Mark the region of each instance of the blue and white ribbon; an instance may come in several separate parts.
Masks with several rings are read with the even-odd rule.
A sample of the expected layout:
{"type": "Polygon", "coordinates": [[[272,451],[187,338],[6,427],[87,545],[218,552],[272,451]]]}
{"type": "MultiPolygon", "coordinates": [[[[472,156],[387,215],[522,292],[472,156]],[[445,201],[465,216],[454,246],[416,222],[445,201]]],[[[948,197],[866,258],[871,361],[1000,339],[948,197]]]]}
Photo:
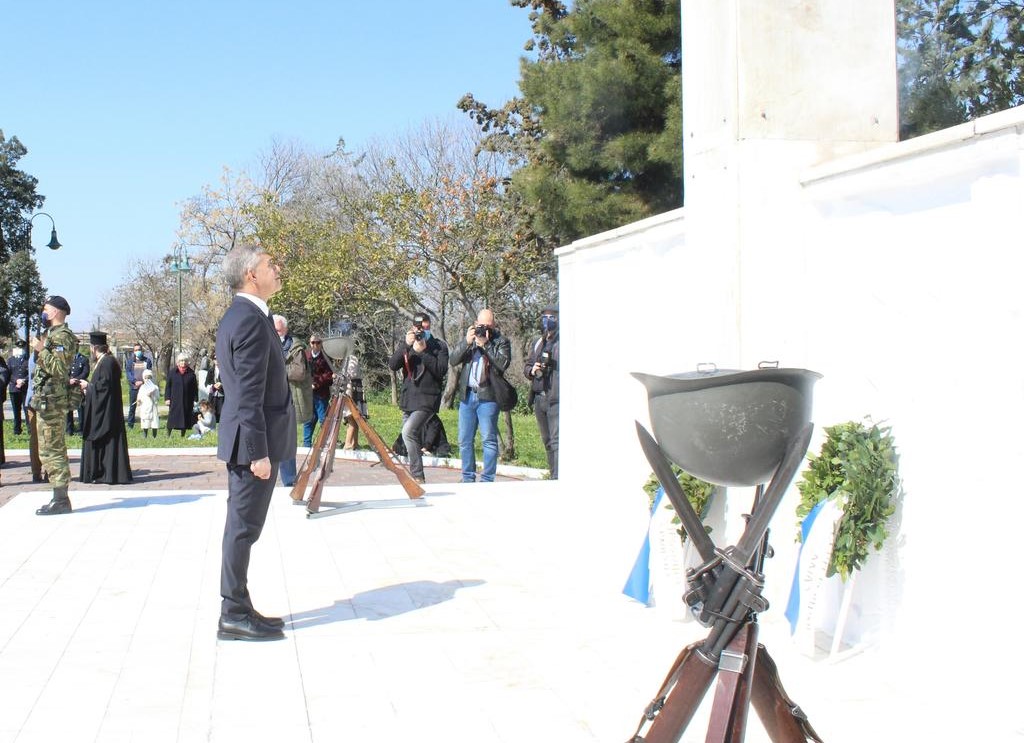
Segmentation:
{"type": "Polygon", "coordinates": [[[664,494],[663,488],[659,486],[651,509],[648,529],[638,555],[623,589],[624,594],[647,605],[650,603],[651,587],[650,560],[651,546],[650,531],[653,520],[664,494]]]}
{"type": "Polygon", "coordinates": [[[818,594],[825,578],[832,551],[836,525],[843,512],[834,501],[827,499],[816,504],[804,519],[801,526],[801,544],[794,572],[790,595],[784,614],[790,623],[792,635],[797,632],[798,624],[807,624],[813,621],[813,610],[817,603],[818,594]]]}

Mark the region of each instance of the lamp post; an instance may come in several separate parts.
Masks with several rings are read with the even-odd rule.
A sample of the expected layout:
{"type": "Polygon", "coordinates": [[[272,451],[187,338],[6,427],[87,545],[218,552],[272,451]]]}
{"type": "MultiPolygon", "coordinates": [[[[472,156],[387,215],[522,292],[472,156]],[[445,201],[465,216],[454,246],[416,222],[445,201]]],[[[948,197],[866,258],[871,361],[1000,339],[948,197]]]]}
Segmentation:
{"type": "MultiPolygon", "coordinates": [[[[30,217],[28,221],[28,245],[31,250],[31,240],[32,226],[34,219],[40,216],[45,216],[51,221],[51,235],[49,243],[46,245],[52,250],[59,250],[62,246],[57,237],[55,222],[50,214],[43,212],[37,212],[30,217]]],[[[30,322],[31,312],[26,308],[25,325],[25,341],[27,346],[30,340],[30,322]]]]}
{"type": "Polygon", "coordinates": [[[175,256],[170,265],[170,270],[177,274],[178,288],[177,342],[177,354],[183,352],[182,343],[182,273],[187,272],[191,272],[192,266],[189,261],[185,247],[179,244],[175,249],[175,256]]]}

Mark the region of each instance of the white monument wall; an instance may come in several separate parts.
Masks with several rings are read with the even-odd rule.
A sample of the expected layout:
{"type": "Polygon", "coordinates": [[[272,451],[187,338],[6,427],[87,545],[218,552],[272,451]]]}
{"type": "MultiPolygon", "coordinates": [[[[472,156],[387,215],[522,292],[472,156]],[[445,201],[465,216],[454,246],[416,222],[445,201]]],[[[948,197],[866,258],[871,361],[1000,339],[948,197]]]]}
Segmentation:
{"type": "MultiPolygon", "coordinates": [[[[685,208],[571,244],[558,251],[562,318],[562,429],[560,441],[560,489],[619,516],[599,543],[622,553],[623,575],[609,575],[609,589],[621,586],[647,524],[647,500],[641,488],[650,471],[636,440],[634,420],[647,421],[646,395],[629,372],[677,373],[714,361],[720,368],[751,369],[764,360],[818,371],[813,418],[818,430],[809,450],[819,452],[824,427],[866,417],[891,427],[899,451],[904,503],[885,552],[871,557],[857,578],[843,644],[872,648],[879,678],[914,693],[936,710],[993,710],[1020,734],[1014,686],[983,682],[1024,659],[1020,643],[992,644],[1021,605],[1014,579],[1023,509],[1016,469],[1024,459],[1024,302],[1020,218],[1024,203],[1024,106],[907,142],[896,142],[898,122],[893,0],[777,0],[683,0],[683,112],[685,208]]],[[[767,564],[765,634],[779,631],[796,559],[796,488],[792,487],[771,525],[775,556],[767,564]]],[[[734,489],[728,492],[727,527],[714,535],[719,544],[734,543],[751,494],[734,489]]],[[[822,631],[835,631],[841,587],[834,578],[822,593],[822,631]]],[[[673,590],[655,586],[657,597],[672,596],[673,590]]]]}
{"type": "MultiPolygon", "coordinates": [[[[820,447],[822,427],[867,416],[893,426],[905,494],[903,517],[888,564],[860,586],[848,642],[892,640],[893,657],[923,656],[953,634],[967,632],[995,601],[1018,604],[1010,579],[1023,510],[1015,465],[1024,461],[1020,429],[1024,414],[1024,293],[1019,289],[1024,267],[1018,217],[1024,204],[1024,107],[911,141],[889,145],[803,170],[768,197],[751,198],[752,210],[725,205],[722,220],[739,215],[738,244],[723,250],[714,238],[715,213],[692,219],[693,206],[577,242],[560,250],[563,361],[560,475],[565,485],[623,513],[622,532],[644,528],[647,502],[640,488],[650,471],[636,441],[633,420],[646,421],[646,395],[628,372],[692,372],[700,362],[715,362],[722,368],[753,368],[763,359],[824,374],[815,391],[813,453],[820,447]]],[[[795,487],[772,524],[777,557],[768,563],[770,612],[782,612],[794,563],[795,487]]],[[[737,512],[749,504],[746,493],[729,493],[737,512]]]]}

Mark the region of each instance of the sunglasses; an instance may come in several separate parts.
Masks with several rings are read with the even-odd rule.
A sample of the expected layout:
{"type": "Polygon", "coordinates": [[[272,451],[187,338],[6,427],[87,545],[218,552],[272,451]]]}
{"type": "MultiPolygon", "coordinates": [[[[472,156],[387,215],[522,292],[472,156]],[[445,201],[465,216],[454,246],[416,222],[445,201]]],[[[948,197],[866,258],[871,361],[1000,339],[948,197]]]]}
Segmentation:
{"type": "Polygon", "coordinates": [[[311,341],[309,342],[313,345],[321,345],[321,341],[311,341]]]}

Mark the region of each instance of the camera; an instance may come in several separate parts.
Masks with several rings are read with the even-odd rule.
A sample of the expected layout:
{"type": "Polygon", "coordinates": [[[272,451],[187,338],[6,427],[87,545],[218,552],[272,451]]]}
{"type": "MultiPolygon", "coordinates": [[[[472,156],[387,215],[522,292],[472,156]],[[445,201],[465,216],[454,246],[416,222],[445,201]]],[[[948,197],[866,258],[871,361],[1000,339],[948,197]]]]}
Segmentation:
{"type": "Polygon", "coordinates": [[[474,326],[474,335],[477,337],[487,337],[489,332],[489,327],[485,325],[479,324],[474,326]]]}
{"type": "Polygon", "coordinates": [[[537,362],[539,369],[535,375],[537,378],[541,378],[554,368],[555,363],[549,351],[543,351],[538,355],[537,362]]]}
{"type": "Polygon", "coordinates": [[[418,322],[414,322],[414,326],[415,330],[414,334],[414,338],[416,341],[420,341],[424,339],[425,335],[422,325],[422,321],[418,322]]]}

